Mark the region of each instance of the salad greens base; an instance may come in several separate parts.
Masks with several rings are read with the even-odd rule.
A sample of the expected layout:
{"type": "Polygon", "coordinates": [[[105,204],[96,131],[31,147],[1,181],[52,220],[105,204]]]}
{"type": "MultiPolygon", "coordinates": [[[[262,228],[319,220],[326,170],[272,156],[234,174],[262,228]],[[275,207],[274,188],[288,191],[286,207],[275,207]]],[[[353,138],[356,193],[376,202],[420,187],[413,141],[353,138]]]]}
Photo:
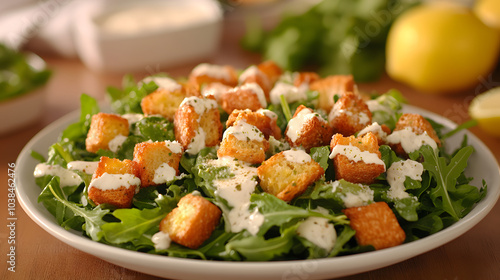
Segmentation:
{"type": "MultiPolygon", "coordinates": [[[[347,193],[355,194],[362,191],[360,185],[341,180],[334,193],[330,186],[335,179],[332,161],[329,157],[330,148],[325,146],[311,149],[310,156],[326,170],[326,174],[299,197],[287,203],[257,188],[251,196],[250,211],[256,207],[265,218],[257,234],[253,235],[245,230],[236,233],[226,230],[224,218],[208,240],[199,249],[193,250],[174,243],[167,250],[156,250],[151,238],[159,229],[159,223],[177,204],[182,196],[196,191],[223,209],[228,207],[227,202],[216,195],[213,180],[231,176],[228,168],[206,165],[207,160],[217,158],[215,148],[205,148],[196,155],[183,154],[180,170],[187,175],[168,184],[143,188],[134,196],[132,209],[115,209],[109,205],[94,205],[87,197],[86,191],[91,179],[91,175],[76,171],[84,183],[77,186],[61,187],[59,176],[48,176],[36,178],[36,182],[42,189],[37,201],[43,204],[62,227],[78,231],[96,242],[140,252],[186,258],[231,261],[261,261],[311,259],[355,254],[373,250],[373,246],[359,246],[354,238],[355,232],[349,225],[349,221],[341,211],[345,206],[342,198],[347,193]],[[297,229],[307,217],[324,217],[334,225],[337,235],[335,246],[330,252],[297,235],[297,229]],[[315,211],[319,206],[328,210],[327,214],[315,211]]],[[[465,136],[460,146],[450,153],[446,152],[445,138],[452,135],[441,124],[430,122],[444,143],[437,151],[427,146],[409,155],[411,159],[421,161],[424,167],[422,182],[406,178],[405,187],[410,197],[402,199],[390,199],[387,194],[389,187],[384,173],[369,187],[374,193],[374,201],[386,201],[394,212],[406,234],[406,242],[412,242],[445,229],[469,213],[477,202],[486,195],[487,187],[485,181],[480,188],[470,185],[472,179],[464,174],[468,159],[474,150],[465,136]]],[[[101,156],[115,157],[121,159],[132,159],[134,145],[150,139],[154,141],[175,140],[172,123],[161,117],[146,117],[132,125],[131,133],[120,149],[115,153],[101,150],[96,153],[88,153],[85,148],[85,140],[92,116],[100,111],[97,101],[84,93],[81,97],[81,113],[79,121],[68,126],[61,134],[57,142],[49,147],[47,157],[32,150],[32,156],[41,162],[66,167],[67,163],[75,160],[98,161],[101,156]]],[[[141,113],[138,95],[146,96],[157,88],[154,83],[135,85],[130,77],[126,77],[124,89],[108,88],[114,110],[120,113],[141,113]]],[[[393,127],[400,114],[402,97],[397,91],[392,90],[386,94],[373,97],[391,108],[393,113],[382,112],[374,113],[374,119],[393,127]]],[[[278,114],[278,125],[286,127],[287,120],[284,111],[290,110],[292,115],[298,103],[268,107],[278,114]]],[[[381,145],[380,150],[384,163],[389,167],[393,162],[403,160],[394,153],[389,146],[381,145]]],[[[277,148],[271,151],[268,157],[281,150],[277,148]]]]}

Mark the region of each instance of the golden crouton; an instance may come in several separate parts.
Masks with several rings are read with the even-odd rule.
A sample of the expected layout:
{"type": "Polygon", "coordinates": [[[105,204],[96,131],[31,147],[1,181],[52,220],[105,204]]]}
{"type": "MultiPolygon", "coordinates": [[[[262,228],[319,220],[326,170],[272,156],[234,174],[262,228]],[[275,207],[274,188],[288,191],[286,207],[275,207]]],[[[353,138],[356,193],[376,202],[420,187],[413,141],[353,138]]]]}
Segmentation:
{"type": "Polygon", "coordinates": [[[276,123],[277,119],[272,111],[267,111],[270,114],[266,114],[266,109],[255,112],[247,109],[245,110],[241,110],[237,109],[230,114],[226,123],[226,127],[230,127],[235,123],[239,121],[244,121],[249,124],[256,126],[264,135],[267,140],[271,135],[276,139],[281,139],[281,130],[276,123]]]}
{"type": "Polygon", "coordinates": [[[221,106],[223,110],[229,114],[231,114],[233,110],[240,109],[240,110],[249,109],[253,111],[257,111],[259,109],[267,107],[267,102],[266,97],[262,89],[258,84],[254,83],[249,83],[238,87],[236,87],[226,92],[221,95],[221,106]]]}
{"type": "Polygon", "coordinates": [[[86,150],[93,153],[97,152],[100,149],[109,150],[109,142],[119,135],[128,136],[129,134],[129,125],[128,120],[118,115],[105,113],[100,112],[100,113],[93,115],[91,119],[90,129],[89,129],[86,140],[86,150]]]}
{"type": "Polygon", "coordinates": [[[161,142],[144,142],[136,144],[134,148],[133,159],[137,164],[140,170],[141,187],[144,187],[161,184],[169,181],[174,178],[154,178],[157,171],[162,165],[166,164],[175,170],[175,174],[167,174],[174,176],[179,175],[179,163],[182,156],[182,148],[179,143],[167,141],[161,142]]]}
{"type": "MultiPolygon", "coordinates": [[[[97,205],[105,203],[113,205],[119,208],[128,208],[131,206],[133,197],[140,186],[140,181],[139,177],[140,175],[139,168],[135,162],[127,159],[121,161],[115,158],[110,158],[103,156],[100,160],[92,178],[92,181],[88,190],[88,198],[94,202],[97,205]],[[98,184],[96,180],[101,177],[107,174],[114,174],[131,175],[138,180],[134,182],[136,180],[129,181],[127,185],[120,186],[119,188],[105,189],[104,190],[98,187],[92,185],[98,184]]],[[[101,186],[105,188],[108,186],[101,186]]]]}
{"type": "Polygon", "coordinates": [[[222,124],[220,120],[220,116],[216,101],[212,99],[208,98],[188,97],[180,105],[174,117],[174,132],[176,139],[188,153],[197,153],[202,148],[215,146],[219,144],[222,138],[223,128],[222,124]],[[187,149],[192,148],[191,151],[187,149]]]}
{"type": "Polygon", "coordinates": [[[334,132],[347,136],[353,135],[367,126],[372,123],[372,114],[367,105],[363,100],[360,95],[351,92],[347,92],[336,102],[329,114],[329,120],[334,132]]]}
{"type": "Polygon", "coordinates": [[[283,70],[273,61],[268,60],[260,63],[257,66],[259,69],[261,71],[267,76],[270,82],[271,86],[273,86],[283,73],[283,70]]]}
{"type": "Polygon", "coordinates": [[[385,172],[385,165],[381,159],[381,154],[379,150],[378,142],[376,136],[370,132],[362,137],[355,138],[354,136],[344,137],[340,134],[335,134],[332,138],[330,147],[331,145],[332,154],[329,156],[334,158],[333,159],[336,177],[336,180],[343,179],[352,183],[371,184],[381,173],[385,172]],[[361,153],[352,152],[345,146],[352,146],[359,149],[361,153]],[[369,152],[371,155],[363,155],[362,152],[369,152]]]}
{"type": "Polygon", "coordinates": [[[302,150],[287,150],[274,155],[270,158],[262,163],[257,169],[257,173],[260,180],[260,185],[264,191],[274,195],[280,199],[288,202],[305,192],[310,185],[324,175],[324,170],[316,161],[312,160],[310,156],[302,150]]]}
{"type": "Polygon", "coordinates": [[[405,233],[399,224],[396,217],[386,202],[377,202],[364,206],[345,209],[342,211],[350,220],[350,225],[356,232],[355,237],[359,245],[363,246],[368,245],[372,245],[377,250],[391,247],[399,245],[403,243],[406,237],[405,233]]]}
{"type": "Polygon", "coordinates": [[[353,92],[355,84],[354,85],[354,80],[352,75],[332,75],[315,81],[310,84],[310,90],[319,91],[318,107],[329,113],[333,106],[334,102],[334,96],[337,95],[340,97],[347,92],[353,92]]]}
{"type": "Polygon", "coordinates": [[[364,135],[369,132],[373,133],[377,138],[379,146],[387,144],[386,137],[391,133],[391,129],[386,125],[384,124],[380,125],[377,123],[371,123],[373,124],[369,125],[363,129],[359,132],[358,132],[357,136],[360,137],[364,135]],[[364,130],[368,128],[368,131],[364,130]]]}
{"type": "Polygon", "coordinates": [[[300,105],[296,110],[293,117],[289,122],[285,132],[285,138],[291,147],[303,147],[308,153],[311,148],[321,146],[328,145],[331,139],[333,133],[332,129],[326,120],[325,120],[317,113],[303,105],[300,105]]]}
{"type": "Polygon", "coordinates": [[[218,224],[222,213],[218,207],[202,197],[189,194],[179,200],[177,207],[172,210],[160,223],[160,230],[165,233],[168,233],[172,241],[189,248],[196,249],[202,245],[210,236],[218,224]]]}
{"type": "Polygon", "coordinates": [[[141,106],[142,110],[145,115],[160,115],[171,121],[174,119],[175,113],[179,106],[186,96],[181,89],[173,91],[168,90],[160,88],[148,95],[144,97],[141,101],[141,106]]]}
{"type": "Polygon", "coordinates": [[[233,87],[238,84],[238,77],[236,71],[232,66],[226,65],[218,65],[203,63],[195,67],[191,72],[188,79],[188,83],[199,91],[201,89],[202,85],[217,82],[233,87]]]}
{"type": "Polygon", "coordinates": [[[320,77],[317,73],[313,72],[299,72],[295,73],[293,82],[294,86],[299,87],[304,84],[309,85],[314,82],[320,79],[320,77]]]}
{"type": "Polygon", "coordinates": [[[202,87],[201,92],[201,96],[206,97],[211,97],[215,99],[219,104],[220,102],[220,97],[223,93],[228,91],[232,89],[232,87],[223,84],[218,82],[214,82],[206,85],[202,87]]]}
{"type": "Polygon", "coordinates": [[[249,83],[255,83],[259,85],[263,91],[265,95],[267,100],[269,100],[269,93],[272,87],[272,85],[270,81],[268,76],[261,71],[257,66],[249,66],[244,72],[243,71],[239,77],[239,81],[240,85],[246,84],[249,83]]]}
{"type": "MultiPolygon", "coordinates": [[[[440,146],[441,142],[432,126],[422,115],[416,114],[404,113],[406,114],[402,114],[398,121],[394,130],[394,132],[405,129],[406,128],[410,128],[415,134],[420,135],[425,133],[436,142],[437,145],[440,146]]],[[[407,156],[407,154],[400,143],[395,144],[391,144],[392,149],[399,155],[403,156],[407,156]]]]}
{"type": "Polygon", "coordinates": [[[223,139],[217,153],[218,157],[221,158],[227,156],[252,164],[258,164],[263,162],[266,157],[266,152],[269,147],[269,143],[264,137],[263,133],[255,126],[249,124],[242,120],[236,123],[225,131],[223,139]]]}

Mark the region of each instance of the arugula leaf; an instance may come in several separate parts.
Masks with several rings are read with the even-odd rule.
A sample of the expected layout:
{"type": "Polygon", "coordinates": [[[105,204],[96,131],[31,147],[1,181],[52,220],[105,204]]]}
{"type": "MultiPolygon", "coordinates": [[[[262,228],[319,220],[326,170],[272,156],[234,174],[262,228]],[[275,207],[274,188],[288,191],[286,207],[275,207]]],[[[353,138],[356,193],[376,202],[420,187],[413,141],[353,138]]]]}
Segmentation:
{"type": "Polygon", "coordinates": [[[155,82],[152,81],[148,83],[137,84],[134,79],[131,75],[125,75],[122,82],[122,89],[114,87],[107,87],[107,93],[111,100],[111,106],[114,111],[120,114],[133,113],[143,113],[140,104],[142,99],[149,94],[155,91],[158,87],[155,82]]]}
{"type": "Polygon", "coordinates": [[[329,166],[329,162],[330,148],[327,146],[324,146],[320,147],[315,147],[311,148],[310,153],[312,159],[319,163],[322,168],[326,172],[329,166]]]}
{"type": "Polygon", "coordinates": [[[267,232],[272,226],[280,226],[294,219],[301,219],[313,216],[326,218],[336,223],[343,224],[348,222],[345,215],[336,216],[320,214],[320,213],[288,204],[282,200],[268,193],[261,193],[257,194],[255,193],[251,195],[251,202],[250,211],[255,207],[258,207],[259,211],[264,217],[264,222],[261,226],[257,235],[261,235],[267,232]]]}
{"type": "Polygon", "coordinates": [[[92,116],[100,111],[99,107],[96,100],[92,97],[86,94],[82,94],[80,97],[81,110],[80,117],[79,121],[68,126],[62,133],[60,139],[67,141],[75,141],[86,137],[87,133],[89,129],[92,116]]]}
{"type": "Polygon", "coordinates": [[[132,208],[128,209],[118,209],[113,212],[113,215],[122,221],[118,223],[116,222],[104,224],[102,227],[104,237],[108,242],[116,244],[128,242],[139,238],[147,231],[153,227],[158,227],[161,220],[166,216],[167,212],[160,208],[146,209],[140,210],[136,208],[132,208]]]}
{"type": "Polygon", "coordinates": [[[258,235],[254,236],[246,236],[243,238],[229,241],[226,245],[226,251],[234,251],[240,254],[244,260],[251,261],[268,261],[276,258],[289,252],[294,244],[294,238],[296,235],[297,226],[293,226],[285,229],[280,236],[268,239],[258,235]]]}
{"type": "Polygon", "coordinates": [[[106,223],[103,219],[104,216],[109,213],[109,209],[103,209],[98,206],[91,210],[89,210],[65,199],[63,192],[60,187],[59,177],[55,176],[51,180],[46,186],[42,192],[42,195],[38,197],[38,202],[41,202],[52,207],[51,213],[55,211],[57,220],[62,224],[64,220],[63,216],[67,217],[67,211],[71,211],[75,215],[82,217],[85,220],[84,229],[87,235],[91,237],[92,240],[97,241],[101,239],[103,234],[101,228],[106,223]],[[50,196],[48,192],[52,193],[52,197],[50,196]],[[56,201],[50,201],[51,199],[56,201]]]}
{"type": "Polygon", "coordinates": [[[140,238],[145,233],[150,230],[157,232],[158,230],[160,221],[174,208],[175,208],[180,197],[180,191],[179,187],[175,186],[172,189],[173,196],[164,196],[160,194],[156,200],[155,200],[159,207],[153,208],[145,208],[141,210],[136,208],[124,209],[117,209],[112,213],[114,217],[118,218],[121,222],[113,222],[102,225],[102,232],[107,242],[114,244],[126,243],[140,238]]]}
{"type": "Polygon", "coordinates": [[[334,247],[331,252],[330,251],[329,257],[333,257],[338,255],[344,251],[348,251],[344,247],[354,236],[356,232],[356,231],[349,226],[348,225],[344,225],[342,230],[340,234],[337,237],[334,247]]]}
{"type": "Polygon", "coordinates": [[[452,199],[449,192],[450,190],[455,191],[457,179],[467,166],[467,161],[469,157],[473,152],[473,148],[469,146],[463,148],[458,151],[449,164],[447,164],[445,158],[438,156],[437,151],[433,150],[430,146],[426,145],[419,150],[424,158],[424,162],[422,163],[425,169],[428,170],[438,185],[431,189],[430,195],[436,207],[441,208],[449,214],[454,220],[458,220],[462,216],[460,207],[452,199]]]}

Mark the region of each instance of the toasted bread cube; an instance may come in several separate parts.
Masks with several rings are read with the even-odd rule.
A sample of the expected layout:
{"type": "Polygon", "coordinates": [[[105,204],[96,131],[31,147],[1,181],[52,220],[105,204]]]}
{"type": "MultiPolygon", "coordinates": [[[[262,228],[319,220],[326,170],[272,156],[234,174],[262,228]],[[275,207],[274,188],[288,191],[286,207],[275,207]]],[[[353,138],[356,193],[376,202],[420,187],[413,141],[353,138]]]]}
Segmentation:
{"type": "Polygon", "coordinates": [[[283,72],[283,71],[280,66],[279,66],[273,61],[268,60],[268,61],[261,62],[261,63],[257,65],[258,69],[264,73],[268,78],[270,82],[271,86],[275,84],[278,79],[279,79],[283,72]]]}
{"type": "Polygon", "coordinates": [[[118,208],[130,208],[133,197],[140,187],[140,175],[139,168],[135,162],[127,159],[122,161],[115,158],[110,158],[103,156],[100,160],[92,178],[92,181],[88,190],[88,198],[94,202],[97,205],[105,203],[116,206],[118,208]],[[116,175],[125,175],[120,178],[115,178],[116,180],[106,180],[98,181],[99,178],[106,179],[105,176],[116,175]],[[115,181],[114,184],[124,183],[121,185],[112,186],[110,181],[115,181]]]}
{"type": "Polygon", "coordinates": [[[141,101],[141,107],[143,112],[146,116],[151,115],[160,115],[171,121],[173,121],[175,113],[179,106],[186,96],[186,94],[180,89],[172,91],[166,89],[160,88],[152,93],[144,97],[141,101]]]}
{"type": "Polygon", "coordinates": [[[299,87],[303,85],[304,84],[309,85],[314,82],[320,79],[321,78],[317,73],[313,72],[298,72],[296,73],[295,73],[293,81],[294,86],[299,87]]]}
{"type": "MultiPolygon", "coordinates": [[[[410,128],[415,134],[420,135],[427,133],[427,135],[435,141],[438,146],[440,146],[441,142],[431,124],[424,117],[419,114],[403,113],[396,124],[394,132],[408,128],[410,128]]],[[[391,144],[391,148],[399,155],[403,156],[407,156],[407,154],[400,143],[395,144],[391,144]]]]}
{"type": "Polygon", "coordinates": [[[266,97],[266,100],[269,100],[269,93],[272,87],[271,81],[270,81],[268,76],[261,71],[257,66],[254,65],[249,67],[242,72],[239,77],[239,84],[241,85],[249,83],[255,83],[259,85],[262,90],[263,90],[266,97]]]}
{"type": "Polygon", "coordinates": [[[232,89],[232,87],[223,84],[218,82],[214,82],[206,85],[202,87],[201,92],[201,96],[205,97],[206,98],[214,98],[219,104],[220,102],[220,98],[223,93],[228,91],[232,89]]]}
{"type": "Polygon", "coordinates": [[[285,138],[291,147],[303,147],[308,153],[311,148],[321,146],[328,145],[331,139],[333,132],[331,127],[326,120],[325,120],[317,113],[303,105],[300,105],[295,112],[294,116],[288,123],[285,133],[285,138]]]}
{"type": "Polygon", "coordinates": [[[128,120],[118,115],[114,114],[104,113],[101,112],[92,116],[91,121],[90,128],[88,132],[85,144],[86,144],[86,150],[93,153],[97,152],[100,149],[109,150],[109,142],[119,135],[125,136],[129,136],[129,125],[128,120]]]}
{"type": "Polygon", "coordinates": [[[189,75],[188,82],[189,84],[199,91],[202,87],[202,85],[217,82],[233,87],[235,87],[238,83],[238,77],[236,71],[232,66],[226,65],[218,65],[203,63],[198,65],[193,69],[189,75]]]}
{"type": "Polygon", "coordinates": [[[252,164],[258,164],[263,162],[266,157],[266,152],[269,147],[269,143],[264,137],[264,135],[256,126],[249,124],[242,120],[229,127],[224,133],[223,139],[217,153],[218,157],[221,158],[227,156],[252,164]]]}
{"type": "Polygon", "coordinates": [[[340,97],[344,95],[347,92],[354,92],[355,88],[354,80],[352,75],[332,75],[315,81],[310,84],[310,90],[319,91],[318,107],[322,109],[326,112],[330,112],[333,107],[334,103],[334,96],[337,95],[340,97]]]}
{"type": "Polygon", "coordinates": [[[287,150],[274,155],[270,158],[262,163],[257,169],[257,173],[260,180],[260,184],[263,190],[287,202],[288,202],[305,192],[310,185],[324,175],[324,169],[303,150],[287,150]]]}
{"type": "Polygon", "coordinates": [[[222,94],[220,98],[221,104],[222,109],[229,114],[231,114],[233,110],[239,109],[240,110],[249,109],[253,111],[267,107],[267,100],[264,92],[258,84],[254,83],[248,83],[241,86],[232,89],[222,94]]]}
{"type": "Polygon", "coordinates": [[[140,170],[141,187],[146,187],[166,183],[172,181],[179,173],[179,165],[183,152],[182,146],[178,142],[165,141],[161,142],[144,142],[136,144],[134,148],[133,159],[137,164],[140,170]]]}
{"type": "Polygon", "coordinates": [[[218,224],[220,220],[222,212],[218,207],[202,197],[189,194],[180,199],[176,208],[173,209],[160,223],[160,230],[165,233],[169,234],[171,240],[181,245],[192,249],[196,249],[202,245],[210,236],[218,224]]]}
{"type": "Polygon", "coordinates": [[[329,121],[333,128],[334,132],[347,136],[353,135],[367,126],[372,123],[372,114],[367,105],[363,100],[361,96],[351,92],[347,92],[336,102],[329,114],[329,121]]]}
{"type": "Polygon", "coordinates": [[[265,109],[261,109],[254,112],[248,109],[242,110],[237,109],[232,112],[229,116],[226,122],[226,127],[230,127],[235,123],[240,121],[244,121],[249,124],[256,126],[264,135],[267,140],[270,136],[272,136],[276,139],[281,139],[281,130],[277,124],[277,115],[273,112],[265,109]]]}
{"type": "Polygon", "coordinates": [[[332,138],[330,147],[331,145],[332,154],[329,156],[333,159],[336,177],[336,180],[344,179],[345,180],[353,183],[366,184],[371,184],[381,173],[385,172],[385,165],[381,159],[381,154],[379,150],[377,137],[373,133],[369,132],[362,137],[353,137],[355,136],[344,137],[340,134],[335,134],[332,138]],[[355,151],[350,152],[351,147],[359,149],[360,153],[356,153],[355,151]]]}
{"type": "Polygon", "coordinates": [[[174,117],[174,132],[176,139],[189,154],[197,154],[202,148],[215,146],[219,144],[222,138],[223,129],[217,104],[215,100],[209,98],[189,97],[184,100],[179,107],[174,117]]]}
{"type": "Polygon", "coordinates": [[[377,250],[391,247],[399,245],[403,243],[406,237],[404,230],[401,228],[395,215],[390,208],[385,202],[377,202],[364,206],[345,209],[342,212],[350,219],[350,225],[356,232],[355,237],[359,245],[363,246],[368,245],[372,245],[377,250]]]}
{"type": "Polygon", "coordinates": [[[357,136],[360,137],[368,133],[369,132],[373,133],[377,138],[379,146],[387,144],[387,139],[386,141],[387,136],[391,133],[391,129],[386,125],[385,124],[379,125],[379,124],[375,122],[367,126],[360,131],[358,132],[357,136]]]}

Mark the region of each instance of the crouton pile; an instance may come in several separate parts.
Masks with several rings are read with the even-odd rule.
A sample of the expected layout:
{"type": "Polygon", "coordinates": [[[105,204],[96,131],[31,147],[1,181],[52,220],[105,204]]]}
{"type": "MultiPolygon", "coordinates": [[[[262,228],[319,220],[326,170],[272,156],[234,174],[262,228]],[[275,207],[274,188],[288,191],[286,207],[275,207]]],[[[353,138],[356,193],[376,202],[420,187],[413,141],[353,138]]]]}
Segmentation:
{"type": "MultiPolygon", "coordinates": [[[[318,74],[309,72],[287,73],[270,60],[239,70],[227,65],[201,64],[194,68],[184,83],[171,79],[153,80],[159,86],[157,90],[142,99],[141,108],[145,116],[160,116],[173,123],[175,141],[147,142],[136,144],[132,159],[121,160],[102,156],[93,177],[87,196],[95,205],[108,204],[118,208],[132,208],[133,197],[142,188],[153,187],[178,180],[183,171],[180,164],[182,158],[195,156],[206,147],[216,148],[219,159],[229,157],[256,167],[260,189],[288,203],[302,195],[329,171],[336,180],[344,180],[352,183],[368,185],[374,183],[388,168],[381,159],[380,145],[390,145],[401,157],[407,157],[410,152],[404,142],[385,125],[380,126],[372,121],[372,114],[365,98],[358,91],[351,75],[338,75],[321,78],[318,74]],[[326,170],[310,156],[311,148],[329,146],[333,168],[326,170]],[[280,123],[277,113],[267,109],[279,107],[283,98],[289,103],[302,102],[293,112],[286,124],[280,123]],[[271,144],[277,142],[291,148],[273,154],[269,153],[271,144]],[[307,100],[310,92],[318,93],[316,100],[307,100]]],[[[213,230],[221,223],[222,213],[218,206],[201,195],[188,194],[181,199],[175,209],[166,215],[159,225],[161,232],[167,233],[174,242],[192,249],[200,247],[210,236],[213,230]]],[[[405,234],[393,212],[385,202],[376,202],[342,210],[356,232],[356,240],[361,245],[372,245],[376,250],[398,245],[404,242],[405,234]]],[[[115,151],[129,134],[131,125],[125,117],[116,114],[98,113],[92,117],[86,141],[86,151],[93,153],[103,150],[115,151]]],[[[432,139],[437,146],[441,144],[430,123],[418,114],[403,114],[397,123],[394,131],[398,133],[411,133],[432,139]]]]}

